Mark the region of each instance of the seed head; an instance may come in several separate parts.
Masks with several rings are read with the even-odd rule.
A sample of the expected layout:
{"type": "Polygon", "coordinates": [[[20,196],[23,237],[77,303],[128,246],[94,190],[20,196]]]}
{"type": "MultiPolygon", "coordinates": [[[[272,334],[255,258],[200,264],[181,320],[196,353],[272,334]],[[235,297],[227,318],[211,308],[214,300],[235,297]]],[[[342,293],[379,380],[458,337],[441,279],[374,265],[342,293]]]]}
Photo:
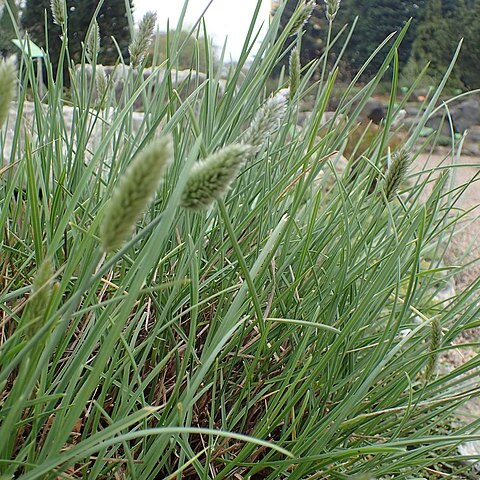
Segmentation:
{"type": "Polygon", "coordinates": [[[130,57],[130,63],[134,68],[138,67],[148,53],[151,43],[157,18],[156,12],[147,12],[140,22],[138,30],[133,39],[129,47],[130,57]]]}
{"type": "Polygon", "coordinates": [[[66,9],[66,5],[65,0],[51,0],[51,9],[54,23],[60,26],[65,25],[67,16],[66,9]]]}
{"type": "Polygon", "coordinates": [[[410,156],[407,151],[403,149],[394,153],[392,157],[391,163],[387,171],[384,182],[383,188],[387,201],[389,202],[393,200],[401,184],[404,180],[408,171],[408,168],[411,162],[410,156]]]}
{"type": "Polygon", "coordinates": [[[339,10],[340,6],[341,0],[324,0],[324,1],[326,5],[326,15],[327,19],[329,22],[333,22],[339,10]]]}
{"type": "Polygon", "coordinates": [[[9,59],[5,61],[0,61],[0,130],[8,117],[10,105],[14,96],[14,92],[16,87],[17,73],[13,59],[9,59]]]}
{"type": "Polygon", "coordinates": [[[309,20],[313,12],[316,7],[316,0],[304,0],[295,13],[297,13],[296,20],[293,25],[291,31],[290,35],[294,35],[298,33],[302,28],[309,20]]]}
{"type": "Polygon", "coordinates": [[[441,345],[442,336],[442,332],[441,325],[438,319],[434,319],[431,324],[431,328],[429,350],[430,354],[428,362],[425,371],[425,378],[427,382],[431,379],[435,372],[438,361],[439,352],[438,351],[441,345]]]}
{"type": "Polygon", "coordinates": [[[87,54],[88,54],[91,60],[94,60],[95,56],[97,55],[100,48],[100,44],[101,40],[99,26],[97,20],[95,19],[91,27],[85,40],[87,54]]]}
{"type": "Polygon", "coordinates": [[[135,157],[116,187],[106,208],[105,214],[100,233],[104,250],[108,252],[120,247],[134,231],[136,222],[141,216],[151,201],[172,159],[172,141],[170,136],[166,136],[153,142],[135,157]]]}
{"type": "Polygon", "coordinates": [[[301,77],[301,66],[300,53],[297,45],[292,51],[290,57],[289,65],[290,81],[290,90],[289,95],[291,99],[293,99],[298,89],[301,77]]]}
{"type": "Polygon", "coordinates": [[[214,201],[223,197],[229,189],[251,152],[250,145],[233,144],[224,148],[218,152],[195,164],[190,173],[186,186],[182,195],[181,205],[185,208],[192,210],[208,209],[214,201]]]}
{"type": "Polygon", "coordinates": [[[99,110],[104,110],[107,98],[108,85],[108,81],[106,73],[103,65],[96,65],[95,80],[97,95],[97,101],[98,105],[97,106],[99,110]]]}
{"type": "Polygon", "coordinates": [[[245,132],[242,139],[242,143],[252,146],[253,153],[257,153],[264,145],[268,141],[269,137],[277,131],[281,125],[286,112],[289,95],[289,90],[283,88],[275,95],[267,100],[259,111],[255,115],[251,125],[245,132]]]}

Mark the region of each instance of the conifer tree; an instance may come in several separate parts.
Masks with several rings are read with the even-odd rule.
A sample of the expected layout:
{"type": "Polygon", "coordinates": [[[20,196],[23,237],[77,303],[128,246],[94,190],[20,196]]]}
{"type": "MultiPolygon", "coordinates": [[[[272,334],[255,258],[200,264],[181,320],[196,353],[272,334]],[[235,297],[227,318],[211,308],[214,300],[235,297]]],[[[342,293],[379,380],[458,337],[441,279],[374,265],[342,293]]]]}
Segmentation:
{"type": "MultiPolygon", "coordinates": [[[[403,0],[390,1],[386,0],[347,0],[341,3],[337,24],[352,24],[355,18],[358,17],[357,25],[346,53],[346,62],[352,70],[353,74],[357,72],[375,49],[393,32],[399,32],[413,16],[414,19],[402,42],[399,52],[399,60],[401,66],[405,65],[410,56],[417,26],[419,13],[424,5],[425,0],[419,0],[415,2],[403,0]]],[[[373,60],[367,69],[367,75],[373,75],[377,72],[387,53],[389,47],[385,47],[373,60]]]]}
{"type": "Polygon", "coordinates": [[[16,49],[11,40],[17,37],[16,35],[11,16],[6,6],[7,2],[16,22],[18,19],[18,8],[14,0],[0,0],[0,55],[5,56],[14,53],[16,49]]]}
{"type": "MultiPolygon", "coordinates": [[[[117,43],[124,60],[128,63],[128,46],[131,39],[126,8],[125,0],[106,0],[100,9],[97,19],[99,26],[101,38],[101,48],[98,62],[108,65],[115,64],[118,59],[117,43]]],[[[26,0],[22,10],[21,23],[24,29],[38,45],[45,49],[48,41],[48,49],[54,66],[57,62],[60,54],[61,42],[60,38],[61,30],[53,21],[50,9],[50,0],[26,0]],[[45,38],[45,17],[47,20],[48,38],[45,38]]],[[[80,62],[81,58],[82,46],[93,14],[98,4],[98,0],[67,0],[69,53],[73,61],[80,62]]],[[[130,0],[130,4],[133,9],[133,4],[130,0]]]]}
{"type": "MultiPolygon", "coordinates": [[[[321,35],[325,35],[327,24],[322,6],[317,2],[318,4],[304,28],[305,32],[302,38],[302,42],[300,54],[302,66],[320,57],[323,51],[323,46],[324,40],[321,35]]],[[[299,0],[287,0],[280,22],[280,31],[284,30],[299,4],[299,0]]],[[[296,37],[292,36],[287,41],[285,48],[292,45],[296,42],[296,37]]],[[[288,56],[279,64],[278,72],[282,66],[288,65],[288,56]]]]}
{"type": "MultiPolygon", "coordinates": [[[[101,40],[100,62],[106,65],[114,65],[118,58],[117,48],[112,38],[113,37],[118,45],[124,60],[128,62],[129,56],[128,49],[131,39],[130,31],[125,3],[125,0],[109,0],[104,2],[97,18],[100,30],[101,40]]],[[[88,0],[84,3],[98,5],[98,0],[88,0]]],[[[95,8],[89,7],[81,7],[88,11],[93,12],[95,8]]],[[[133,1],[130,0],[130,8],[133,12],[133,1]]]]}
{"type": "Polygon", "coordinates": [[[429,0],[426,5],[424,18],[419,26],[413,47],[412,59],[421,66],[430,61],[430,74],[438,79],[443,76],[453,58],[456,49],[460,40],[464,39],[463,46],[452,74],[449,81],[450,87],[475,88],[480,87],[480,78],[478,68],[480,57],[480,0],[429,0]]]}

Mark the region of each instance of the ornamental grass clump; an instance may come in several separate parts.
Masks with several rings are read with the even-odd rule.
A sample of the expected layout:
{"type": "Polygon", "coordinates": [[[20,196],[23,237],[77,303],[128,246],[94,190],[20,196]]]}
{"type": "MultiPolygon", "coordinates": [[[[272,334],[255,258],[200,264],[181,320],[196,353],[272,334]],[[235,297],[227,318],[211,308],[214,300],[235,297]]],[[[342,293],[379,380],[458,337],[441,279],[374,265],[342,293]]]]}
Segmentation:
{"type": "Polygon", "coordinates": [[[157,16],[155,12],[147,12],[141,20],[137,31],[129,47],[131,65],[135,68],[139,66],[143,61],[149,50],[153,37],[157,16]]]}
{"type": "MultiPolygon", "coordinates": [[[[436,169],[429,158],[437,137],[421,138],[424,127],[444,99],[442,90],[448,76],[431,90],[399,150],[388,129],[415,88],[398,98],[398,54],[407,26],[383,45],[376,73],[369,59],[362,69],[373,76],[366,84],[337,85],[349,30],[317,30],[325,58],[303,66],[299,82],[297,58],[292,57],[290,78],[272,76],[309,31],[290,38],[290,27],[284,30],[284,1],[258,36],[258,18],[253,18],[240,56],[235,63],[226,62],[228,47],[218,57],[205,39],[206,72],[196,75],[204,22],[191,26],[191,36],[173,25],[166,36],[169,74],[146,76],[124,65],[119,51],[116,72],[83,63],[93,60],[82,51],[82,75],[72,66],[71,43],[64,34],[60,61],[45,52],[46,85],[41,93],[33,61],[23,56],[17,104],[10,104],[16,73],[1,62],[0,94],[11,110],[8,128],[0,130],[0,177],[0,478],[29,480],[58,478],[228,480],[236,478],[274,480],[371,478],[408,480],[432,474],[463,478],[465,459],[456,451],[459,444],[479,440],[479,420],[467,416],[470,399],[478,401],[480,391],[472,384],[478,376],[480,361],[464,332],[480,326],[478,303],[479,279],[464,288],[443,290],[478,263],[477,255],[457,256],[455,225],[465,229],[476,216],[462,210],[461,193],[472,188],[473,180],[460,186],[462,175],[434,180],[442,168],[462,169],[460,145],[454,137],[444,163],[436,169]],[[386,126],[358,135],[362,112],[379,87],[391,91],[386,126]],[[452,412],[464,421],[447,435],[438,432],[438,423],[448,424],[452,412]],[[434,367],[458,350],[465,353],[465,364],[434,367]],[[98,95],[107,99],[108,112],[98,112],[98,95]],[[191,70],[177,73],[187,53],[191,70]],[[384,169],[387,149],[398,151],[384,169]],[[411,171],[405,180],[410,152],[415,152],[411,171]],[[158,138],[158,130],[172,134],[158,138]]],[[[311,8],[314,3],[296,0],[287,3],[311,8]]]]}
{"type": "Polygon", "coordinates": [[[2,128],[9,114],[9,110],[13,99],[16,87],[17,73],[13,58],[5,61],[0,61],[0,129],[2,128]]]}
{"type": "Polygon", "coordinates": [[[207,209],[212,205],[214,201],[221,199],[228,191],[239,172],[241,168],[246,162],[251,152],[251,145],[234,144],[226,147],[208,157],[204,160],[198,161],[193,167],[191,171],[185,188],[182,195],[181,205],[185,208],[191,210],[198,210],[207,209]]]}
{"type": "Polygon", "coordinates": [[[172,140],[170,136],[166,136],[153,142],[135,157],[116,187],[106,208],[100,234],[104,251],[108,252],[120,247],[134,231],[136,223],[154,196],[172,159],[172,140]]]}

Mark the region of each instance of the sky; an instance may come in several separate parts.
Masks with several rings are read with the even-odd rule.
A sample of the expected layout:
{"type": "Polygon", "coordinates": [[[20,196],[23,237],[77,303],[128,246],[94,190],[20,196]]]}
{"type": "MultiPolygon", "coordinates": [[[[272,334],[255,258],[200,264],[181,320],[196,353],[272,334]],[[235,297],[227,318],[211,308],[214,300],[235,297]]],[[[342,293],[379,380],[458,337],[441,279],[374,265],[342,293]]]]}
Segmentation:
{"type": "MultiPolygon", "coordinates": [[[[258,0],[214,0],[205,16],[208,34],[213,38],[215,44],[221,47],[228,36],[227,51],[233,59],[238,59],[256,5],[258,0]]],[[[158,24],[161,30],[165,30],[168,17],[171,27],[176,25],[185,0],[134,0],[135,17],[138,21],[146,11],[152,10],[157,12],[158,24]]],[[[190,0],[185,21],[191,27],[198,19],[208,4],[210,0],[190,0]]],[[[260,16],[261,21],[268,22],[271,0],[263,0],[260,16]]]]}

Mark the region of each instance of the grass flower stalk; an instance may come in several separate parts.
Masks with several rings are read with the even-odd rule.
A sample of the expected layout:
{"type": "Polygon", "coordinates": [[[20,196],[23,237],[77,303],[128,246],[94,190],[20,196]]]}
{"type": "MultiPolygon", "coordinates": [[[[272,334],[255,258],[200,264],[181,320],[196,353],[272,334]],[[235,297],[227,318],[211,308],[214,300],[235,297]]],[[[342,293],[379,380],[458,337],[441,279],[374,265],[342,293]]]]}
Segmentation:
{"type": "Polygon", "coordinates": [[[292,99],[294,98],[298,88],[301,78],[301,67],[300,50],[298,44],[292,51],[290,56],[289,63],[290,85],[289,97],[292,99]]]}
{"type": "Polygon", "coordinates": [[[85,40],[86,52],[89,56],[92,61],[95,57],[97,55],[100,48],[100,43],[101,41],[99,25],[96,19],[93,22],[85,40]]]}
{"type": "Polygon", "coordinates": [[[100,235],[102,240],[104,251],[109,252],[121,246],[134,231],[136,223],[152,199],[172,159],[172,141],[170,136],[165,136],[152,143],[136,156],[117,186],[106,208],[100,235]]]}
{"type": "Polygon", "coordinates": [[[141,64],[147,54],[151,44],[157,17],[156,13],[152,12],[147,12],[140,22],[138,30],[133,39],[129,47],[131,65],[135,68],[141,64]]]}
{"type": "Polygon", "coordinates": [[[391,162],[386,174],[383,186],[384,193],[388,203],[394,199],[401,184],[405,180],[411,160],[409,153],[405,150],[402,149],[392,155],[391,162]]]}
{"type": "Polygon", "coordinates": [[[250,126],[245,132],[242,138],[243,143],[251,146],[255,154],[261,150],[272,134],[274,134],[280,127],[285,116],[286,112],[289,95],[289,90],[283,89],[276,94],[268,99],[256,114],[250,126]]]}
{"type": "Polygon", "coordinates": [[[234,144],[224,148],[218,152],[196,163],[191,171],[185,188],[182,195],[181,205],[185,208],[191,210],[200,210],[209,208],[215,200],[221,199],[228,191],[251,152],[250,145],[234,144]]]}
{"type": "Polygon", "coordinates": [[[67,13],[65,0],[51,0],[51,10],[53,18],[53,22],[58,25],[61,26],[65,25],[67,17],[67,13]]]}
{"type": "Polygon", "coordinates": [[[298,13],[296,17],[296,20],[292,26],[290,35],[294,35],[298,33],[309,20],[313,12],[317,5],[315,0],[309,0],[303,2],[298,9],[298,13]]]}
{"type": "Polygon", "coordinates": [[[436,368],[438,363],[438,355],[439,357],[438,349],[441,347],[442,333],[441,325],[438,319],[434,319],[431,324],[431,330],[429,348],[430,355],[427,364],[425,371],[425,378],[427,382],[432,378],[435,373],[436,368]]]}
{"type": "Polygon", "coordinates": [[[324,0],[324,1],[326,5],[326,15],[327,19],[329,22],[333,22],[340,8],[341,0],[324,0]]]}
{"type": "Polygon", "coordinates": [[[95,85],[97,93],[97,101],[99,110],[105,109],[106,98],[108,87],[108,79],[104,67],[101,65],[97,65],[96,70],[95,85]]]}

